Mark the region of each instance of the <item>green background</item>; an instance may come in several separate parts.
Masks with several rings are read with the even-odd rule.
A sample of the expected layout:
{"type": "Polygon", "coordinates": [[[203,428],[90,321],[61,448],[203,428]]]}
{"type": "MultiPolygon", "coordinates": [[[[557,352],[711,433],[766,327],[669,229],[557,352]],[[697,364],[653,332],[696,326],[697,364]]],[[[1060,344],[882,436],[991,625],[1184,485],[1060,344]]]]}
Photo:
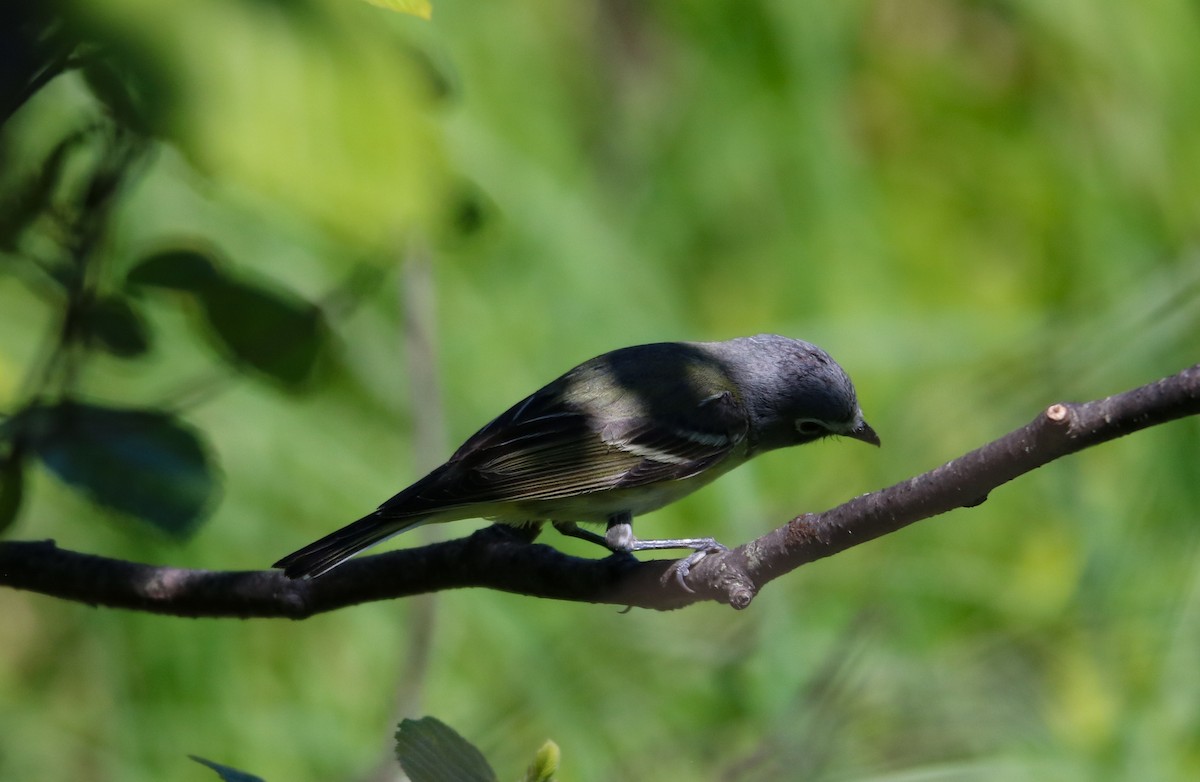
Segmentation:
{"type": "MultiPolygon", "coordinates": [[[[1197,361],[1200,283],[1200,12],[1186,0],[1117,4],[929,0],[435,3],[430,22],[347,1],[169,4],[99,0],[74,6],[96,35],[147,58],[175,89],[159,131],[168,141],[124,200],[106,252],[123,269],[164,238],[204,236],[247,272],[319,300],[365,259],[387,274],[334,322],[335,344],[319,383],[301,395],[228,375],[183,414],[209,437],[223,470],[223,495],[202,530],[184,544],[95,508],[38,471],[11,539],[51,538],[68,548],[164,565],[253,570],[375,507],[502,409],[578,361],[627,343],[779,332],[820,343],[848,369],[883,449],[838,440],[767,456],[638,524],[642,534],[746,541],[806,510],[819,510],[935,466],[1025,423],[1052,401],[1096,399],[1171,374],[1197,361]],[[442,446],[416,453],[413,372],[408,369],[400,259],[416,245],[431,253],[434,336],[445,423],[442,446]],[[473,193],[484,223],[469,235],[446,229],[440,207],[457,192],[473,193]]],[[[504,779],[514,779],[546,737],[562,746],[564,780],[972,779],[1189,780],[1200,777],[1200,424],[1194,419],[1165,425],[1052,464],[995,492],[983,507],[957,511],[804,568],[772,584],[744,613],[709,604],[664,614],[538,600],[477,590],[351,608],[301,622],[176,619],[94,608],[0,590],[0,780],[211,780],[189,752],[275,780],[374,779],[399,717],[433,714],[479,745],[504,779]]],[[[176,302],[149,303],[159,341],[145,361],[95,360],[82,383],[97,398],[142,405],[186,392],[217,366],[176,302]]],[[[13,407],[55,313],[12,276],[0,274],[0,405],[13,407]]],[[[47,87],[4,129],[18,149],[39,149],[95,106],[75,75],[47,87]]],[[[475,529],[466,522],[400,538],[402,547],[475,529]]],[[[548,534],[551,544],[584,554],[589,547],[548,534]]]]}

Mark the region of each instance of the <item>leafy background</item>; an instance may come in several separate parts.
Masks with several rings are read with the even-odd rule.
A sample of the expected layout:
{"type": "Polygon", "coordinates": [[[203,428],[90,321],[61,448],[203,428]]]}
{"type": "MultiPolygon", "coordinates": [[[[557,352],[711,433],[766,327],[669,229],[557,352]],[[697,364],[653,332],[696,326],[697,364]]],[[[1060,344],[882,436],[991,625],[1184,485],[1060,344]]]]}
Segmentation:
{"type": "MultiPolygon", "coordinates": [[[[305,384],[262,382],[187,294],[143,293],[136,301],[154,342],[135,361],[98,354],[75,383],[85,397],[146,408],[167,404],[202,435],[223,478],[206,520],[186,542],[89,503],[43,467],[28,468],[21,516],[6,534],[139,561],[216,569],[255,569],[372,508],[505,406],[579,360],[623,344],[774,331],[812,339],[849,368],[883,450],[843,442],[769,455],[641,524],[656,535],[711,534],[732,542],[930,467],[1023,423],[1049,402],[1113,394],[1195,363],[1200,312],[1200,15],[1186,0],[1132,5],[944,0],[436,3],[429,22],[346,0],[182,4],[94,0],[66,5],[66,18],[104,47],[112,80],[70,72],[42,89],[3,129],[3,191],[11,194],[64,134],[111,111],[159,141],[116,202],[101,251],[112,284],[155,253],[190,247],[251,287],[328,305],[329,341],[305,384]],[[400,259],[424,247],[432,257],[436,362],[446,410],[442,450],[416,453],[414,387],[429,381],[408,370],[400,259]],[[112,84],[126,85],[138,107],[114,106],[112,84]]],[[[275,780],[382,778],[398,718],[433,713],[478,745],[498,770],[520,769],[548,736],[563,748],[563,779],[1195,779],[1200,773],[1200,543],[1197,421],[1168,425],[1052,465],[997,492],[988,501],[805,568],[771,586],[746,613],[708,605],[670,614],[632,613],[476,591],[350,609],[304,621],[191,621],[90,608],[0,591],[0,779],[211,779],[189,752],[275,780]]],[[[22,248],[7,248],[0,264],[0,407],[17,410],[57,312],[22,276],[22,248]]],[[[465,523],[404,538],[399,546],[471,530],[465,523]]]]}

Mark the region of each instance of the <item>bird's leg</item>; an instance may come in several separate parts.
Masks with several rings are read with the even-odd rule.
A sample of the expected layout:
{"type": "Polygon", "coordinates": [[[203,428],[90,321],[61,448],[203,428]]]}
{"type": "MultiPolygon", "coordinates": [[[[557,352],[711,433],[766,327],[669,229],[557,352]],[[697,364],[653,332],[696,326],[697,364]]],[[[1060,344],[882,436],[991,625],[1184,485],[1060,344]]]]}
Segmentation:
{"type": "Polygon", "coordinates": [[[677,561],[672,567],[675,572],[676,579],[680,586],[689,592],[694,591],[686,584],[685,579],[691,568],[709,554],[728,550],[726,546],[711,538],[658,539],[640,540],[632,532],[632,513],[623,513],[610,516],[604,541],[608,548],[615,552],[626,552],[683,548],[693,549],[692,553],[686,557],[677,561]]]}
{"type": "Polygon", "coordinates": [[[728,549],[713,538],[651,539],[643,540],[636,537],[633,533],[631,524],[632,520],[630,513],[622,513],[610,517],[604,538],[606,546],[615,552],[626,552],[683,548],[709,552],[723,551],[728,549]]]}
{"type": "Polygon", "coordinates": [[[576,522],[551,522],[558,532],[563,535],[591,542],[609,549],[613,550],[609,545],[605,537],[589,530],[584,529],[578,526],[576,522]]]}

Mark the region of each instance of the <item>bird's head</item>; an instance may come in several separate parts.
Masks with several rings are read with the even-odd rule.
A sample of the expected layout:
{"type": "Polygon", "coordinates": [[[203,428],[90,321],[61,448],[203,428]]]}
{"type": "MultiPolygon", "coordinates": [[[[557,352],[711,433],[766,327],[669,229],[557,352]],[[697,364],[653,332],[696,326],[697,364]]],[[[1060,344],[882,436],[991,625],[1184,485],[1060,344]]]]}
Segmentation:
{"type": "Polygon", "coordinates": [[[863,417],[852,382],[844,370],[823,350],[807,342],[776,335],[759,335],[717,344],[728,346],[722,357],[727,367],[735,374],[750,416],[756,447],[760,451],[806,443],[831,435],[850,437],[876,446],[880,445],[879,437],[863,417]]]}

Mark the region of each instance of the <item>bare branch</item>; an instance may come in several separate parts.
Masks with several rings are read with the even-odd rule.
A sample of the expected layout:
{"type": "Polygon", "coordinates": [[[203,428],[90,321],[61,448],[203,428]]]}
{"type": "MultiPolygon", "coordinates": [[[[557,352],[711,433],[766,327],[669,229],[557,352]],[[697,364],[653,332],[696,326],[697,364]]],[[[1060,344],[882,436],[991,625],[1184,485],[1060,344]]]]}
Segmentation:
{"type": "Polygon", "coordinates": [[[89,604],[192,617],[287,617],[297,619],[359,603],[465,587],[484,587],[544,598],[668,609],[710,599],[743,609],[766,583],[800,566],[956,508],[979,505],[993,489],[1058,458],[1163,422],[1200,413],[1200,364],[1178,374],[1122,394],[1087,403],[1051,405],[1026,426],[931,471],[821,513],[799,516],[780,528],[731,551],[710,555],[692,569],[689,593],[670,578],[672,560],[639,561],[628,555],[589,560],[571,557],[507,527],[490,527],[463,539],[356,559],[313,581],[291,581],[277,571],[215,572],[144,565],[62,550],[50,542],[0,542],[0,584],[89,604]]]}

